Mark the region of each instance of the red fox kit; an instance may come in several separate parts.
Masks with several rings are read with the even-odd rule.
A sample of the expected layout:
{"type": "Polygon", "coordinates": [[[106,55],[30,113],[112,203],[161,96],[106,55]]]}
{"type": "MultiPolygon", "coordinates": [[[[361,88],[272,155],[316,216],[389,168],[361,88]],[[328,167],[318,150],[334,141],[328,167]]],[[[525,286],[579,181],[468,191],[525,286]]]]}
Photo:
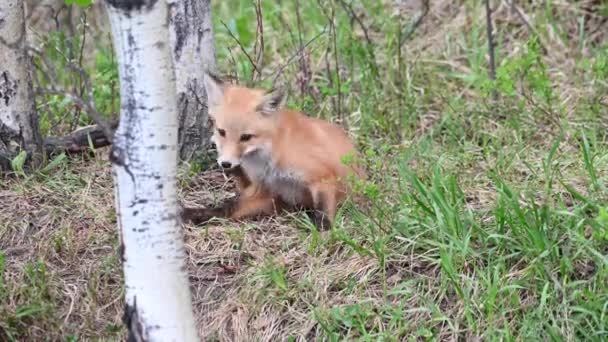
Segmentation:
{"type": "Polygon", "coordinates": [[[227,172],[237,177],[239,186],[239,195],[235,203],[228,207],[213,209],[185,208],[182,216],[196,223],[205,221],[214,216],[235,219],[274,214],[281,209],[292,208],[313,209],[315,224],[321,228],[328,228],[334,220],[338,204],[345,198],[348,188],[345,182],[349,172],[361,176],[362,172],[342,163],[342,157],[356,153],[353,145],[345,132],[338,126],[325,121],[309,117],[299,112],[283,108],[284,96],[281,91],[268,91],[225,84],[214,75],[206,74],[204,81],[208,97],[209,112],[214,128],[212,140],[217,146],[218,156],[217,163],[227,172]]]}

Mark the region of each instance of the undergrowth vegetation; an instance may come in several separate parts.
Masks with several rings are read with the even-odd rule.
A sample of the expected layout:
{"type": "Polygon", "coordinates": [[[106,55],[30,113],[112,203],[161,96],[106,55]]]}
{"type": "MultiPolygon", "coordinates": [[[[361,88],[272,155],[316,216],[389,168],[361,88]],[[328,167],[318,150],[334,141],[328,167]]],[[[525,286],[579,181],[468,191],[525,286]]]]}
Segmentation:
{"type": "MultiPolygon", "coordinates": [[[[490,78],[485,10],[481,1],[353,1],[231,0],[212,3],[219,70],[240,83],[262,87],[282,86],[288,90],[288,105],[314,116],[341,123],[357,141],[370,179],[355,184],[362,198],[347,202],[339,213],[338,225],[328,232],[318,232],[302,213],[254,222],[215,222],[203,227],[185,226],[190,274],[201,335],[210,340],[476,340],[605,340],[608,336],[608,26],[608,4],[601,1],[549,1],[513,6],[510,1],[492,1],[497,78],[490,78]]],[[[0,188],[3,205],[0,211],[0,338],[20,340],[37,337],[74,340],[87,337],[121,338],[122,293],[111,180],[104,149],[91,160],[61,158],[43,172],[6,181],[0,188]]],[[[118,103],[116,66],[107,37],[98,33],[85,64],[91,77],[97,109],[111,118],[117,115],[118,103]]],[[[231,186],[202,160],[183,166],[181,177],[183,201],[206,205],[230,194],[231,186]]],[[[57,135],[93,121],[59,95],[38,99],[43,133],[57,135]]],[[[81,46],[82,29],[76,29],[73,40],[60,31],[45,35],[44,56],[61,71],[66,42],[81,46]]],[[[79,74],[65,70],[61,80],[65,87],[83,88],[79,74]]],[[[44,60],[35,60],[44,69],[44,60]]]]}

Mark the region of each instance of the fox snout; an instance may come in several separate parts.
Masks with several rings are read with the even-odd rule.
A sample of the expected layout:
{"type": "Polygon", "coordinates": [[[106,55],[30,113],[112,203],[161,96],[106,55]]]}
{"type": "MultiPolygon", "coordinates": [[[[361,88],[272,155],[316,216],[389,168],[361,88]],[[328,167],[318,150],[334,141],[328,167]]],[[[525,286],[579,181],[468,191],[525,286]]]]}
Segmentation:
{"type": "Polygon", "coordinates": [[[231,144],[221,143],[214,137],[212,137],[213,142],[216,147],[218,152],[217,161],[219,166],[226,170],[235,168],[240,166],[240,152],[238,146],[231,144]]]}
{"type": "Polygon", "coordinates": [[[221,158],[220,156],[217,161],[220,166],[222,168],[227,170],[235,168],[239,166],[240,166],[240,162],[238,160],[221,158]]]}

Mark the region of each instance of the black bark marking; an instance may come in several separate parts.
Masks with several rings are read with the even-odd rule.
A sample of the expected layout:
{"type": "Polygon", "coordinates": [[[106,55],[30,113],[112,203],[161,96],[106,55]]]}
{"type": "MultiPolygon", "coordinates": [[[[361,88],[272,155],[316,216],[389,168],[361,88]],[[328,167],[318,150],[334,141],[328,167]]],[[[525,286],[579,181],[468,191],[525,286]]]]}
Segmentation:
{"type": "Polygon", "coordinates": [[[129,167],[127,159],[126,152],[115,144],[112,147],[109,157],[110,162],[115,165],[123,168],[131,178],[133,183],[135,183],[135,178],[129,167]]]}
{"type": "MultiPolygon", "coordinates": [[[[208,132],[207,102],[205,90],[201,80],[197,79],[197,75],[178,75],[177,83],[185,90],[177,94],[178,102],[178,152],[181,160],[189,160],[197,156],[206,154],[207,147],[209,143],[210,132],[208,132]]],[[[210,4],[209,0],[199,0],[197,1],[184,1],[172,3],[170,20],[172,35],[171,44],[175,63],[179,68],[181,57],[191,54],[200,55],[206,37],[212,38],[210,4]]],[[[213,68],[215,61],[206,61],[206,57],[195,62],[200,69],[213,68]],[[203,66],[204,62],[210,62],[211,65],[203,66]]],[[[211,52],[213,60],[215,54],[211,52]]]]}
{"type": "Polygon", "coordinates": [[[138,209],[137,211],[136,209],[133,213],[133,215],[134,217],[138,215],[139,213],[138,209]]]}
{"type": "Polygon", "coordinates": [[[148,200],[146,199],[141,199],[136,197],[136,199],[132,201],[128,207],[131,208],[138,204],[144,204],[148,203],[148,200]]]}
{"type": "Polygon", "coordinates": [[[192,78],[188,80],[186,92],[182,92],[178,94],[178,146],[180,158],[186,160],[191,158],[199,151],[204,151],[206,146],[210,143],[209,138],[210,134],[207,113],[206,95],[204,88],[198,78],[192,78]]]}
{"type": "MultiPolygon", "coordinates": [[[[120,245],[119,243],[118,251],[120,259],[123,263],[126,261],[125,252],[125,247],[124,243],[121,237],[120,245]]],[[[122,237],[122,233],[121,231],[121,235],[122,237]]]]}
{"type": "Polygon", "coordinates": [[[141,121],[138,110],[138,103],[135,92],[136,73],[134,65],[136,65],[134,59],[138,53],[138,43],[133,35],[132,30],[128,29],[126,33],[127,37],[126,55],[128,60],[124,64],[124,74],[121,74],[121,83],[125,84],[124,90],[120,90],[123,98],[121,109],[121,118],[119,128],[115,136],[110,159],[114,164],[123,167],[130,176],[134,184],[137,185],[132,169],[136,169],[140,161],[138,155],[134,152],[138,149],[137,137],[142,130],[141,125],[141,121]]]}
{"type": "Polygon", "coordinates": [[[11,77],[8,70],[4,71],[0,74],[0,97],[3,101],[5,106],[9,106],[10,102],[17,95],[18,87],[18,82],[11,77]]]}
{"type": "Polygon", "coordinates": [[[159,41],[153,45],[160,50],[161,50],[165,47],[165,43],[161,41],[159,41]]]}
{"type": "Polygon", "coordinates": [[[137,342],[148,341],[148,337],[146,333],[145,335],[144,328],[145,324],[139,314],[137,307],[137,298],[135,295],[132,306],[127,303],[125,304],[123,318],[123,322],[127,328],[128,332],[128,342],[137,342]]]}
{"type": "MultiPolygon", "coordinates": [[[[183,1],[183,13],[178,7],[177,9],[173,8],[170,11],[176,14],[170,18],[171,23],[175,33],[174,57],[176,62],[179,62],[181,55],[182,50],[189,35],[189,24],[188,20],[190,11],[190,1],[183,1]]],[[[179,4],[172,4],[172,6],[179,6],[179,4]]]]}
{"type": "Polygon", "coordinates": [[[131,12],[135,10],[139,11],[145,6],[148,11],[152,9],[155,4],[158,0],[106,0],[107,4],[116,9],[121,10],[129,17],[131,12]]]}

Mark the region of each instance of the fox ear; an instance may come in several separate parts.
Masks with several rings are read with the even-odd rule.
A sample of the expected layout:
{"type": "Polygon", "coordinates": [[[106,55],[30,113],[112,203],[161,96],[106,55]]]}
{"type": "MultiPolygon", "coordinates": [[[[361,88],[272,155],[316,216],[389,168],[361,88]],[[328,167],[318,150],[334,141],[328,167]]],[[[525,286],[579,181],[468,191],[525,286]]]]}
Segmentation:
{"type": "Polygon", "coordinates": [[[203,77],[204,81],[204,84],[207,95],[208,102],[209,106],[214,106],[218,105],[223,97],[224,91],[224,84],[222,80],[216,75],[206,70],[203,77]]]}
{"type": "Polygon", "coordinates": [[[269,115],[273,114],[279,110],[284,104],[286,99],[285,92],[279,89],[273,89],[265,94],[262,99],[261,103],[258,105],[257,110],[262,113],[269,115]]]}

